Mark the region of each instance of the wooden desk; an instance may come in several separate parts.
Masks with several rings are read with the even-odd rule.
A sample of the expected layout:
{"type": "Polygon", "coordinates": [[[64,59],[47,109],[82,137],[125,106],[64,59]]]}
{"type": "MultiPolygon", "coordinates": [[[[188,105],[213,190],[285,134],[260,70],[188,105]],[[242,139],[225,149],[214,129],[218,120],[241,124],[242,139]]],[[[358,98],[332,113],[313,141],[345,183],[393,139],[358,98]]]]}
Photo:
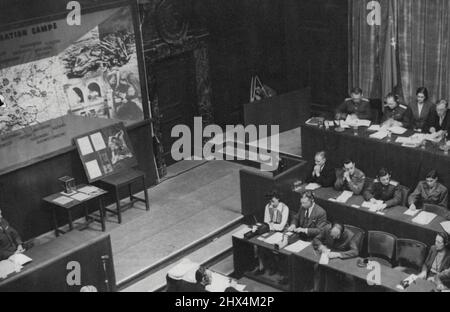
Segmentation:
{"type": "Polygon", "coordinates": [[[93,285],[101,292],[116,290],[116,284],[110,237],[109,235],[102,235],[95,237],[91,234],[80,232],[72,232],[45,244],[33,247],[24,254],[33,259],[33,261],[25,266],[20,273],[15,273],[0,281],[0,292],[10,291],[31,292],[59,292],[63,291],[72,292],[78,292],[82,286],[93,285]],[[73,261],[78,262],[81,268],[80,277],[80,285],[68,285],[67,280],[68,274],[75,269],[67,265],[73,261]]]}
{"type": "MultiPolygon", "coordinates": [[[[298,253],[293,253],[283,249],[278,252],[288,258],[289,286],[282,290],[295,291],[301,291],[312,276],[314,269],[314,265],[318,264],[320,257],[319,253],[315,251],[311,245],[298,253]]],[[[245,273],[254,267],[253,258],[253,251],[255,246],[265,248],[274,251],[273,246],[254,238],[249,240],[233,237],[233,254],[235,273],[240,274],[244,274],[249,277],[252,276],[245,273]]],[[[423,280],[419,280],[404,291],[396,288],[396,286],[410,275],[385,266],[381,266],[381,285],[375,286],[377,291],[416,292],[429,292],[435,289],[434,285],[430,282],[423,280]]],[[[329,264],[325,265],[319,265],[319,267],[327,272],[335,275],[337,273],[345,274],[353,277],[361,283],[365,283],[365,288],[369,287],[366,282],[367,277],[369,270],[365,268],[361,268],[357,266],[358,258],[344,260],[338,259],[330,260],[329,264]]],[[[257,278],[259,282],[267,283],[267,280],[257,278]]],[[[272,284],[270,286],[277,286],[272,284]]],[[[277,288],[281,289],[279,285],[277,288]]]]}
{"type": "MultiPolygon", "coordinates": [[[[358,136],[353,136],[353,130],[349,129],[341,133],[336,132],[332,129],[328,130],[323,129],[313,126],[303,125],[301,131],[301,137],[303,157],[309,161],[313,161],[315,152],[323,150],[327,151],[329,161],[337,168],[342,167],[345,159],[350,158],[356,162],[356,166],[360,169],[368,176],[375,177],[380,168],[386,167],[392,171],[394,179],[413,190],[419,181],[423,180],[428,172],[432,169],[437,169],[443,184],[450,189],[450,156],[447,155],[434,144],[430,142],[427,143],[426,149],[404,147],[394,141],[398,136],[392,135],[392,142],[388,143],[386,139],[380,140],[370,138],[369,135],[375,132],[370,132],[364,127],[359,128],[358,136]]],[[[408,131],[402,136],[407,137],[412,135],[413,131],[408,131]]]]}
{"type": "MultiPolygon", "coordinates": [[[[400,238],[406,238],[421,241],[431,246],[435,241],[436,234],[442,231],[443,229],[440,223],[446,220],[442,217],[438,216],[428,225],[422,225],[412,222],[413,217],[403,214],[409,209],[399,206],[386,209],[383,214],[370,212],[369,209],[360,207],[364,200],[362,196],[352,196],[347,203],[339,203],[330,201],[329,198],[335,198],[341,193],[331,188],[322,188],[314,191],[317,204],[326,210],[328,221],[338,221],[347,224],[357,226],[365,230],[375,230],[388,232],[393,234],[400,238]]],[[[299,206],[301,196],[300,192],[292,192],[291,195],[290,203],[297,203],[296,207],[299,206]]]]}
{"type": "MultiPolygon", "coordinates": [[[[103,197],[107,192],[97,187],[98,191],[94,194],[90,195],[90,197],[84,200],[79,200],[73,199],[72,201],[65,204],[61,204],[54,201],[61,196],[71,197],[63,194],[64,193],[59,192],[46,197],[43,199],[52,210],[53,219],[55,235],[58,237],[60,233],[65,234],[65,232],[59,229],[57,217],[57,210],[62,210],[67,214],[68,218],[69,227],[69,231],[73,231],[73,220],[72,216],[74,210],[80,207],[84,208],[86,223],[86,227],[90,222],[96,221],[100,223],[102,227],[103,233],[106,229],[105,222],[105,209],[103,201],[103,197]],[[98,200],[98,206],[100,217],[99,219],[89,216],[89,213],[87,205],[89,202],[98,200]]],[[[80,189],[86,185],[82,185],[77,187],[77,189],[80,189]]]]}

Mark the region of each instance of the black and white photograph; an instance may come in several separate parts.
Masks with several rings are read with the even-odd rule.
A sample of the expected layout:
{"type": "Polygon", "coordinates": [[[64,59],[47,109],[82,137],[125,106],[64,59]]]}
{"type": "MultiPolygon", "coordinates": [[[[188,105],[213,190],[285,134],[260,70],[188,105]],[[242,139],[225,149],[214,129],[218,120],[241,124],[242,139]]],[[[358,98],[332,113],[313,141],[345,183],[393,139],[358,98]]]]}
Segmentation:
{"type": "Polygon", "coordinates": [[[145,293],[165,311],[233,311],[238,308],[272,311],[317,293],[450,293],[450,22],[450,0],[1,0],[0,12],[0,292],[100,292],[145,293]]]}

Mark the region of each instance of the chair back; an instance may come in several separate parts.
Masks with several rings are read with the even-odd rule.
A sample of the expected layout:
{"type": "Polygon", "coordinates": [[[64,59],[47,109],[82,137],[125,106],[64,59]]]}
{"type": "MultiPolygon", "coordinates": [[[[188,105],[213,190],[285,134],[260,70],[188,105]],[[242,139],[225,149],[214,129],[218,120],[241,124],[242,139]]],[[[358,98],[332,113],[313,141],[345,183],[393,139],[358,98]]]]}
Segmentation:
{"type": "Polygon", "coordinates": [[[396,244],[396,259],[397,265],[418,271],[420,271],[426,259],[427,255],[427,245],[419,241],[414,240],[410,239],[397,239],[396,244]]]}
{"type": "Polygon", "coordinates": [[[358,246],[359,254],[361,254],[363,246],[365,235],[365,231],[362,229],[358,227],[350,225],[345,225],[345,228],[352,232],[354,236],[353,238],[358,246]]]}
{"type": "Polygon", "coordinates": [[[391,262],[394,260],[394,256],[397,238],[392,234],[384,232],[378,231],[368,231],[368,253],[370,257],[379,257],[388,261],[391,262]]]}
{"type": "Polygon", "coordinates": [[[439,216],[446,218],[448,217],[450,212],[446,209],[443,207],[437,205],[431,204],[424,204],[423,209],[428,212],[434,213],[439,216]]]}

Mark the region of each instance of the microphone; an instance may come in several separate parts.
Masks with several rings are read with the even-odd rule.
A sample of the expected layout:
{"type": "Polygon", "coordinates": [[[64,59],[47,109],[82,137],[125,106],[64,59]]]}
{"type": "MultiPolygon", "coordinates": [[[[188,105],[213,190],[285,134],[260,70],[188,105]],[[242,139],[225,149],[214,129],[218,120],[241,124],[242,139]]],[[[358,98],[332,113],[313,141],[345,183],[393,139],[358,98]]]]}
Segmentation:
{"type": "Polygon", "coordinates": [[[110,292],[110,289],[108,277],[108,272],[106,264],[109,259],[110,259],[109,255],[104,255],[100,257],[103,265],[103,268],[105,276],[105,280],[104,280],[106,287],[106,291],[109,292],[110,292]]]}

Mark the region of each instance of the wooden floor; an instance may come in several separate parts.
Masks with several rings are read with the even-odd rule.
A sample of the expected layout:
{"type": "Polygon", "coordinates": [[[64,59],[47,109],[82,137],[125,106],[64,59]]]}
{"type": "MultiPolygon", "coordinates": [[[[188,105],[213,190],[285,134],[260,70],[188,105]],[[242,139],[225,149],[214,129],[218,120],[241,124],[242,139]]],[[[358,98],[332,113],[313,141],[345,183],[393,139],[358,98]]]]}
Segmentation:
{"type": "MultiPolygon", "coordinates": [[[[127,210],[123,215],[123,221],[121,225],[117,224],[117,218],[111,214],[107,216],[107,231],[111,236],[116,279],[119,284],[128,278],[176,252],[188,245],[203,238],[223,226],[241,218],[241,208],[239,182],[239,171],[243,166],[232,162],[220,161],[205,162],[201,161],[182,161],[169,167],[167,177],[158,185],[148,190],[151,204],[149,212],[145,211],[144,203],[136,203],[134,208],[127,210]]],[[[290,153],[299,153],[299,129],[280,135],[280,144],[281,150],[290,153]]],[[[92,224],[82,233],[95,236],[101,233],[100,225],[92,224]]],[[[38,244],[55,239],[52,232],[35,240],[38,244]]],[[[136,195],[143,198],[143,192],[136,195]]]]}

